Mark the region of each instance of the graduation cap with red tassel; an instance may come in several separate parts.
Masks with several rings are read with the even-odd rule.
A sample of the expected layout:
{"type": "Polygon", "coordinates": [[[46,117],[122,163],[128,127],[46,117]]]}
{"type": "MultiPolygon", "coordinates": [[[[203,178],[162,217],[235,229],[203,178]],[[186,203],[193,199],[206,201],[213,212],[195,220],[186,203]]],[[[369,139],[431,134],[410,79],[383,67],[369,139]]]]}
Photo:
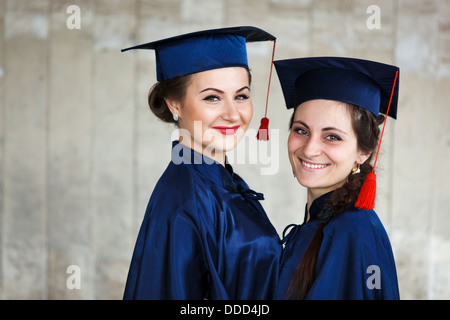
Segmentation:
{"type": "Polygon", "coordinates": [[[397,111],[399,83],[398,79],[399,73],[398,67],[367,60],[337,57],[314,57],[273,61],[281,84],[287,108],[295,108],[304,102],[316,99],[322,99],[346,102],[367,109],[377,117],[381,113],[386,115],[372,172],[368,174],[355,204],[356,207],[368,210],[374,208],[376,191],[376,176],[374,171],[380,148],[381,141],[388,116],[396,119],[397,111]]]}
{"type": "Polygon", "coordinates": [[[267,117],[268,99],[275,51],[276,37],[259,28],[248,26],[223,28],[206,30],[180,35],[127,48],[121,50],[122,52],[130,50],[141,49],[150,49],[155,50],[156,54],[157,80],[160,81],[171,79],[175,77],[215,69],[229,67],[244,67],[249,69],[247,58],[246,43],[264,41],[273,41],[273,49],[265,112],[265,116],[261,121],[261,125],[257,135],[257,140],[269,140],[268,129],[269,120],[267,117]]]}
{"type": "MultiPolygon", "coordinates": [[[[379,153],[382,137],[383,137],[386,123],[388,117],[386,117],[384,121],[379,143],[378,142],[378,147],[373,167],[372,172],[368,173],[365,181],[361,189],[357,200],[355,204],[356,207],[367,210],[374,209],[375,205],[376,187],[376,176],[375,172],[374,172],[379,153]]],[[[389,110],[391,105],[398,76],[398,71],[397,69],[395,76],[393,85],[387,110],[386,114],[389,114],[389,110]]]]}
{"type": "Polygon", "coordinates": [[[236,27],[232,27],[204,30],[180,35],[134,46],[120,50],[124,51],[140,49],[155,50],[157,77],[158,81],[168,80],[176,77],[214,69],[230,67],[243,67],[249,69],[248,65],[246,43],[265,41],[275,41],[276,37],[261,29],[251,26],[240,26],[236,27]]]}

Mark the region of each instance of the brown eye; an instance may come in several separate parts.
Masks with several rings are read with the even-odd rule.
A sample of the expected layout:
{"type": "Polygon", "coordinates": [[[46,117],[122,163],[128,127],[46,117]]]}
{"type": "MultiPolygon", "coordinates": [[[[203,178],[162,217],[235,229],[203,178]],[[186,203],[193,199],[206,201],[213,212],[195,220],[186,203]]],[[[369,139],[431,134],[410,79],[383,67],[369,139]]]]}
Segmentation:
{"type": "Polygon", "coordinates": [[[308,132],[302,128],[300,127],[294,127],[292,130],[297,133],[301,135],[308,135],[308,132]]]}
{"type": "Polygon", "coordinates": [[[340,141],[342,140],[339,136],[335,135],[328,135],[326,138],[326,140],[333,141],[340,141]]]}
{"type": "Polygon", "coordinates": [[[242,94],[240,96],[239,94],[236,98],[236,100],[246,100],[250,98],[248,95],[242,94]]]}
{"type": "Polygon", "coordinates": [[[214,95],[210,95],[208,96],[203,99],[204,101],[208,101],[213,102],[221,100],[219,99],[220,98],[214,95]]]}

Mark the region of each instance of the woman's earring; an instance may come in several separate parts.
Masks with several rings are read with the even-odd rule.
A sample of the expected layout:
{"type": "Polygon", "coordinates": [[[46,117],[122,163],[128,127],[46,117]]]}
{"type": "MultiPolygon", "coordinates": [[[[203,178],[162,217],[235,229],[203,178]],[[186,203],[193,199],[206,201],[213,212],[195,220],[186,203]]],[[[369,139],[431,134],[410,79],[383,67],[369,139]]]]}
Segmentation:
{"type": "Polygon", "coordinates": [[[355,174],[360,173],[360,166],[359,163],[356,167],[352,168],[352,174],[355,174]]]}
{"type": "Polygon", "coordinates": [[[179,118],[177,114],[175,112],[173,115],[173,119],[176,123],[177,122],[179,118]]]}

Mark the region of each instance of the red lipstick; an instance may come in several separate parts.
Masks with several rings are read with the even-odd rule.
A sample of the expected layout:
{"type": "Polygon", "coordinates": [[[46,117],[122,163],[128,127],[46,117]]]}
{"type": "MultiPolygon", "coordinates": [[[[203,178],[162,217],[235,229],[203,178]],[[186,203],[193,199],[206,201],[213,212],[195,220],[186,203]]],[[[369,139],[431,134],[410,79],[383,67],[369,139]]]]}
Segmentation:
{"type": "Polygon", "coordinates": [[[234,135],[240,127],[239,125],[235,126],[217,126],[212,128],[215,129],[222,133],[224,135],[234,135]]]}

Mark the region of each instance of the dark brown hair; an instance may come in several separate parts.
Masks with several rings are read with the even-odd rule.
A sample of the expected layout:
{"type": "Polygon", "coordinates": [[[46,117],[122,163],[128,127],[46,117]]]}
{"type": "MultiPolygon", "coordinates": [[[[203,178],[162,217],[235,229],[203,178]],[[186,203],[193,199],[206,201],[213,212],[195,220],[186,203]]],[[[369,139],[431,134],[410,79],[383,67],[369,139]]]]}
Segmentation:
{"type": "MultiPolygon", "coordinates": [[[[148,99],[148,104],[152,112],[160,119],[165,122],[169,123],[173,123],[177,124],[177,122],[173,120],[173,116],[171,112],[166,103],[165,98],[172,99],[177,101],[184,102],[188,86],[192,79],[192,75],[185,75],[158,82],[152,86],[149,92],[148,99]]],[[[246,69],[248,73],[249,81],[249,86],[251,83],[251,79],[252,79],[250,70],[246,69]]]]}
{"type": "Polygon", "coordinates": [[[170,79],[161,81],[152,86],[149,93],[148,98],[148,103],[151,110],[158,118],[165,122],[172,123],[176,123],[173,118],[172,114],[166,103],[165,98],[172,99],[178,101],[184,101],[186,95],[187,89],[192,77],[191,75],[183,75],[185,76],[180,76],[170,79]]]}
{"type": "MultiPolygon", "coordinates": [[[[371,161],[378,143],[380,131],[378,126],[383,123],[384,117],[382,114],[377,118],[369,111],[360,107],[345,103],[350,113],[352,120],[352,125],[357,138],[357,144],[360,151],[367,152],[371,152],[370,156],[360,167],[360,173],[354,174],[350,173],[346,183],[341,187],[335,190],[331,195],[325,206],[333,210],[334,214],[337,214],[356,202],[360,191],[368,173],[372,171],[371,161]]],[[[322,242],[323,236],[324,223],[320,223],[299,264],[292,278],[287,294],[287,298],[301,300],[305,298],[315,279],[315,272],[316,264],[322,242]]],[[[295,110],[290,122],[290,128],[292,128],[294,118],[295,110]]]]}

